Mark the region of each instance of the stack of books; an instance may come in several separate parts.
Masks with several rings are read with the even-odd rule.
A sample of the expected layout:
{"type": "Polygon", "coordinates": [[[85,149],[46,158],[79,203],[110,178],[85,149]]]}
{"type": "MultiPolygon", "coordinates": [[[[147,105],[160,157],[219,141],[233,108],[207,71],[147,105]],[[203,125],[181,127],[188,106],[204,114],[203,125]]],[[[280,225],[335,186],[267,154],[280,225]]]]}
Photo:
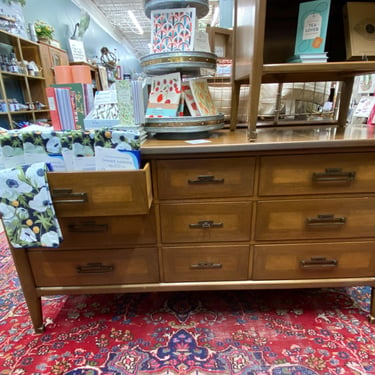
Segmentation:
{"type": "Polygon", "coordinates": [[[84,129],[84,120],[92,108],[94,99],[93,84],[71,83],[66,84],[54,84],[46,88],[46,92],[49,106],[52,125],[55,130],[65,130],[84,129]]]}
{"type": "Polygon", "coordinates": [[[132,129],[141,129],[144,123],[147,89],[144,80],[131,80],[127,79],[116,81],[113,89],[102,91],[97,91],[95,95],[93,109],[84,120],[85,129],[93,129],[117,126],[128,127],[132,129]]]}

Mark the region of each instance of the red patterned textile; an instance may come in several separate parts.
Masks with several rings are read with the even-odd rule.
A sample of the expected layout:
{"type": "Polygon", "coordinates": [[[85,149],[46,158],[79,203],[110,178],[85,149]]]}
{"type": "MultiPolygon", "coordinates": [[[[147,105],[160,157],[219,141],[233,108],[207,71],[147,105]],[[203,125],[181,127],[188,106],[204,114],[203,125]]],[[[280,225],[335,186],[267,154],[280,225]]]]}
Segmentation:
{"type": "Polygon", "coordinates": [[[4,235],[0,235],[0,315],[0,374],[27,375],[57,374],[72,375],[143,375],[147,374],[180,375],[282,375],[375,374],[375,325],[370,325],[367,321],[370,287],[326,289],[191,292],[139,293],[108,295],[55,296],[43,298],[43,312],[46,328],[44,334],[34,334],[20,285],[4,235]]]}

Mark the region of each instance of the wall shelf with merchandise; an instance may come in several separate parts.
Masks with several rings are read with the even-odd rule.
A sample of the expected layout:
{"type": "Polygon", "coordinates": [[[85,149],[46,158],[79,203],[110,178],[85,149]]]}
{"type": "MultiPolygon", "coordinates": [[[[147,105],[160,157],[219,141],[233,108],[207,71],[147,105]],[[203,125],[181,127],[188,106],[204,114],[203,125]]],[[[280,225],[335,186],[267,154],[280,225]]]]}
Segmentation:
{"type": "Polygon", "coordinates": [[[39,47],[37,43],[22,38],[4,31],[0,31],[0,55],[1,59],[0,80],[0,126],[8,129],[12,129],[17,127],[25,122],[36,122],[39,120],[45,120],[49,115],[45,93],[45,79],[42,74],[39,47]]]}

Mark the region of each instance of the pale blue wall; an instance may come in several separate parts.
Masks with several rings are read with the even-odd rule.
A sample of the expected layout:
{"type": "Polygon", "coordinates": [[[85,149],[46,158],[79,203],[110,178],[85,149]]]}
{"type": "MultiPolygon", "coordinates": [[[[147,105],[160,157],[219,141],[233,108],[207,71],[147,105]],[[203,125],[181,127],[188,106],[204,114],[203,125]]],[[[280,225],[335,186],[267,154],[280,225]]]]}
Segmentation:
{"type": "MultiPolygon", "coordinates": [[[[68,40],[73,33],[75,24],[79,22],[81,11],[71,0],[26,0],[26,4],[23,9],[26,25],[37,20],[43,20],[53,26],[55,30],[54,38],[60,42],[62,48],[68,51],[68,40]]],[[[121,65],[123,73],[141,72],[141,68],[138,60],[135,56],[128,52],[126,48],[120,44],[107,33],[91,18],[89,27],[84,35],[83,40],[87,59],[96,57],[100,58],[100,49],[104,46],[113,52],[117,49],[117,54],[120,59],[119,64],[121,65]]]]}

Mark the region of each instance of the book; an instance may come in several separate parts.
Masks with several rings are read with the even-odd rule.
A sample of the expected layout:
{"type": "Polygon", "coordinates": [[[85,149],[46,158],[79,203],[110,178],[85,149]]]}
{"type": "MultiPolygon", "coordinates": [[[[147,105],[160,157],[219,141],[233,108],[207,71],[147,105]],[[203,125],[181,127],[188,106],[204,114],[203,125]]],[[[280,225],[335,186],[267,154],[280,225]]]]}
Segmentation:
{"type": "Polygon", "coordinates": [[[189,84],[193,97],[201,116],[210,116],[217,115],[218,113],[216,106],[212,98],[208,85],[206,78],[198,78],[189,80],[189,84]]]}
{"type": "Polygon", "coordinates": [[[133,89],[132,85],[131,80],[127,79],[126,80],[116,81],[115,86],[117,97],[118,112],[119,116],[120,124],[130,126],[132,125],[135,126],[135,121],[134,100],[133,89]]]}
{"type": "Polygon", "coordinates": [[[51,87],[58,88],[65,88],[69,89],[72,101],[74,114],[75,118],[75,129],[84,129],[84,120],[86,116],[89,112],[88,103],[92,103],[92,99],[87,97],[93,96],[93,84],[71,83],[65,84],[52,84],[51,87]]]}
{"type": "Polygon", "coordinates": [[[57,100],[55,90],[53,87],[47,87],[46,90],[46,95],[47,97],[51,120],[53,129],[56,130],[62,130],[62,126],[60,121],[59,112],[58,114],[57,100]]]}
{"type": "Polygon", "coordinates": [[[145,113],[144,100],[145,91],[144,82],[141,80],[134,80],[126,79],[124,80],[120,80],[115,83],[117,98],[118,111],[119,115],[120,125],[125,126],[131,126],[135,127],[139,125],[144,123],[144,117],[145,113]]]}
{"type": "Polygon", "coordinates": [[[150,118],[155,117],[176,117],[180,101],[181,91],[181,78],[180,73],[172,73],[153,77],[151,78],[151,89],[148,101],[146,113],[146,117],[150,118]]]}
{"type": "Polygon", "coordinates": [[[55,92],[58,111],[60,121],[62,130],[71,130],[75,129],[75,120],[73,108],[71,93],[69,88],[54,88],[55,92]]]}
{"type": "Polygon", "coordinates": [[[147,85],[146,84],[144,80],[133,80],[131,81],[132,85],[133,94],[134,102],[134,111],[135,121],[136,125],[139,125],[144,124],[145,120],[145,107],[146,109],[145,101],[148,97],[147,85]]]}
{"type": "Polygon", "coordinates": [[[330,8],[330,0],[315,0],[300,3],[298,16],[296,36],[294,55],[300,56],[298,55],[309,53],[324,53],[330,8]]]}

